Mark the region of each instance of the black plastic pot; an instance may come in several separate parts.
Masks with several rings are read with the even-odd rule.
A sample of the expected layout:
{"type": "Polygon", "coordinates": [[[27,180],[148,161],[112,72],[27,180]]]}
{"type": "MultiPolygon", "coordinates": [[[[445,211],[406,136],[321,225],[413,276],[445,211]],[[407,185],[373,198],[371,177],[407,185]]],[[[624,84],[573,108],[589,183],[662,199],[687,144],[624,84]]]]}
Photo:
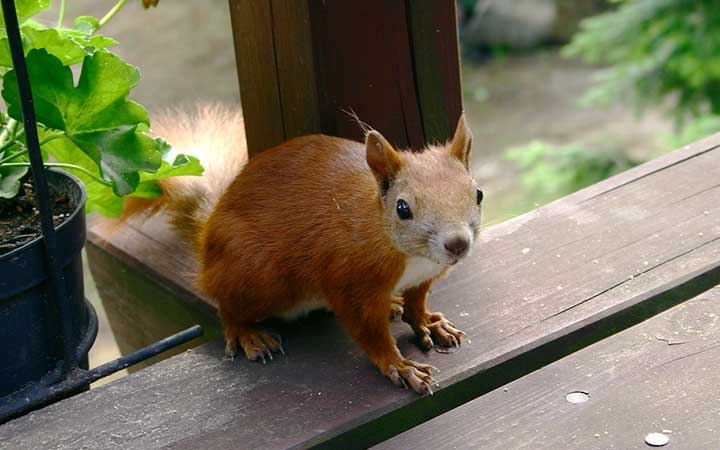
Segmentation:
{"type": "MultiPolygon", "coordinates": [[[[0,344],[0,399],[14,392],[57,383],[63,377],[63,352],[62,323],[56,302],[53,296],[46,266],[46,258],[42,238],[38,238],[20,248],[0,257],[0,344]]],[[[81,252],[85,242],[86,233],[84,207],[86,195],[82,183],[75,177],[63,172],[51,170],[46,173],[51,195],[66,194],[75,206],[73,213],[57,229],[57,249],[66,298],[58,299],[70,306],[72,312],[70,337],[75,356],[81,367],[87,368],[87,354],[97,334],[97,322],[94,310],[84,297],[81,252]]]]}

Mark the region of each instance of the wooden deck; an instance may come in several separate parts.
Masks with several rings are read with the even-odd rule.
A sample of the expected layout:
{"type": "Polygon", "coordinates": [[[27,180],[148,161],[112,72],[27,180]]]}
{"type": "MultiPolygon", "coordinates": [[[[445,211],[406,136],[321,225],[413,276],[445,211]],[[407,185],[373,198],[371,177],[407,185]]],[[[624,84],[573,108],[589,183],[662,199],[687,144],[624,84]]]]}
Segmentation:
{"type": "Polygon", "coordinates": [[[417,443],[424,443],[422,448],[502,450],[526,449],[541,450],[574,449],[648,449],[644,439],[650,433],[663,433],[671,440],[666,448],[676,450],[720,449],[720,301],[720,288],[715,288],[648,320],[593,345],[374,447],[378,450],[417,448],[417,443]],[[581,392],[588,396],[586,402],[569,403],[567,395],[581,392]]]}
{"type": "MultiPolygon", "coordinates": [[[[663,327],[636,324],[696,296],[720,283],[720,135],[716,135],[505,223],[487,229],[473,255],[432,291],[431,308],[445,312],[473,341],[451,354],[423,353],[413,346],[410,329],[400,322],[392,326],[401,348],[408,357],[440,367],[439,386],[434,396],[421,397],[390,385],[370,364],[330,315],[317,315],[290,325],[275,324],[285,339],[288,355],[265,365],[243,361],[223,361],[220,341],[211,342],[119,380],[0,426],[0,448],[21,449],[127,448],[221,449],[226,448],[363,448],[386,441],[384,448],[438,444],[440,448],[577,448],[580,442],[591,448],[643,448],[641,432],[662,431],[662,418],[671,419],[672,442],[681,441],[682,433],[700,433],[717,423],[717,396],[702,394],[701,383],[718,383],[712,365],[694,365],[695,388],[671,372],[716,357],[717,337],[708,324],[720,311],[710,294],[654,319],[673,326],[663,327]],[[691,406],[680,401],[684,391],[707,420],[693,413],[669,412],[661,397],[674,393],[678,409],[691,406]],[[677,344],[673,319],[683,327],[702,328],[696,343],[677,344]],[[573,410],[562,402],[567,390],[589,391],[591,400],[573,410]],[[606,421],[593,422],[597,410],[628,423],[625,432],[606,421]],[[442,427],[468,439],[439,434],[442,427]],[[645,333],[649,342],[629,344],[645,333]],[[575,435],[548,436],[575,429],[575,435]],[[658,397],[642,402],[643,396],[655,393],[658,397]],[[625,387],[616,380],[629,379],[625,387]]],[[[200,302],[191,290],[192,258],[162,232],[162,217],[109,233],[101,224],[91,230],[91,244],[158,281],[187,302],[200,302]]],[[[668,448],[718,448],[674,445],[668,448]]]]}

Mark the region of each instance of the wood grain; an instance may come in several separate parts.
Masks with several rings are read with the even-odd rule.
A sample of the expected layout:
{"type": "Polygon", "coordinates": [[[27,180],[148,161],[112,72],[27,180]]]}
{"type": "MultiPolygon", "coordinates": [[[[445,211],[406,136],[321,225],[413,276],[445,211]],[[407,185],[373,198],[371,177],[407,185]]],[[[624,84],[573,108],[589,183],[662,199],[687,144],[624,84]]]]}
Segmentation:
{"type": "Polygon", "coordinates": [[[667,448],[688,450],[720,448],[720,392],[717,388],[720,384],[720,288],[716,288],[642,323],[561,360],[381,444],[376,449],[410,448],[512,450],[516,449],[553,450],[589,448],[647,449],[644,439],[649,432],[664,432],[671,439],[667,448]],[[583,392],[590,396],[586,403],[572,404],[565,397],[572,392],[583,392]]]}
{"type": "Polygon", "coordinates": [[[316,69],[322,133],[364,140],[364,132],[350,116],[347,111],[353,111],[373,128],[379,130],[392,144],[402,147],[422,148],[425,143],[415,85],[414,73],[407,21],[405,1],[368,0],[360,2],[344,2],[311,0],[310,6],[313,46],[315,50],[316,69]]]}
{"type": "Polygon", "coordinates": [[[283,122],[283,109],[278,77],[278,70],[275,49],[271,0],[229,0],[231,23],[234,31],[233,36],[241,101],[245,121],[248,150],[251,155],[285,141],[285,128],[283,122]]]}
{"type": "Polygon", "coordinates": [[[289,0],[272,0],[273,30],[278,83],[282,108],[282,118],[285,140],[303,135],[321,132],[320,124],[319,109],[310,25],[309,6],[307,1],[289,0]]]}
{"type": "Polygon", "coordinates": [[[454,2],[420,2],[406,1],[416,87],[424,135],[426,142],[443,143],[451,138],[460,115],[463,109],[461,90],[459,52],[457,29],[457,19],[454,2]]]}
{"type": "MultiPolygon", "coordinates": [[[[35,448],[43,441],[50,448],[106,448],[116,444],[128,448],[308,448],[361,448],[376,444],[692,297],[720,283],[720,134],[705,140],[487,230],[472,256],[433,289],[430,308],[443,311],[473,341],[451,354],[423,353],[413,346],[411,331],[402,323],[393,323],[393,331],[405,356],[438,366],[440,387],[434,396],[420,397],[395,387],[381,377],[330,316],[319,315],[290,325],[274,324],[283,337],[288,355],[266,365],[222,360],[222,343],[211,344],[173,358],[114,383],[50,407],[0,427],[0,443],[14,449],[35,448]]],[[[102,238],[99,225],[91,229],[91,240],[142,270],[166,271],[165,282],[170,283],[191,265],[191,258],[168,239],[153,234],[163,229],[157,222],[145,221],[130,235],[120,233],[102,238]],[[168,253],[144,263],[124,248],[143,248],[167,244],[168,253]]],[[[184,280],[175,287],[181,292],[184,280]]]]}
{"type": "Polygon", "coordinates": [[[364,139],[364,131],[351,116],[353,112],[399,147],[423,148],[427,142],[443,141],[451,135],[462,108],[454,2],[390,2],[383,0],[368,0],[361,2],[329,2],[318,0],[230,0],[230,7],[242,104],[247,132],[248,147],[251,155],[295,136],[318,132],[360,140],[364,139]]]}
{"type": "Polygon", "coordinates": [[[163,354],[145,361],[132,367],[133,371],[148,366],[166,358],[170,355],[180,353],[186,349],[217,338],[222,335],[216,311],[206,303],[181,301],[175,293],[148,277],[146,273],[126,264],[95,246],[89,245],[86,249],[86,255],[99,298],[107,315],[112,334],[122,355],[126,355],[182,330],[197,324],[203,327],[203,336],[163,354]]]}

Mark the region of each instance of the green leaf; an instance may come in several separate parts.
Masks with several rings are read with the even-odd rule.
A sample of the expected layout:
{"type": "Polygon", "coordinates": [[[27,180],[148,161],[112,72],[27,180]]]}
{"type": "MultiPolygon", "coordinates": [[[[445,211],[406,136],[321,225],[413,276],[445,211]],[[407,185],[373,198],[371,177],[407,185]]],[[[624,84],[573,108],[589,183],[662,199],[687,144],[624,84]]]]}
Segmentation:
{"type": "MultiPolygon", "coordinates": [[[[51,29],[26,25],[21,28],[24,48],[26,54],[33,49],[44,49],[49,53],[59,58],[64,65],[72,65],[82,62],[85,56],[91,55],[98,51],[117,44],[116,40],[100,35],[88,35],[82,31],[67,29],[51,29]]],[[[0,42],[0,66],[12,68],[12,61],[7,37],[1,37],[0,42]]]]}
{"type": "MultiPolygon", "coordinates": [[[[26,59],[32,88],[36,114],[38,121],[51,128],[65,130],[65,122],[62,111],[64,104],[68,101],[67,96],[73,91],[73,82],[71,70],[63,65],[57,57],[50,55],[44,50],[31,50],[26,59]]],[[[15,70],[10,70],[3,78],[2,96],[8,107],[8,116],[22,122],[19,94],[15,70]]]]}
{"type": "MultiPolygon", "coordinates": [[[[203,174],[203,168],[198,159],[192,156],[181,154],[174,155],[169,146],[167,146],[168,151],[164,153],[161,167],[154,173],[141,172],[141,181],[133,195],[134,196],[145,198],[155,198],[161,196],[163,192],[157,181],[166,178],[177,176],[198,176],[203,174]]],[[[155,139],[167,145],[162,138],[155,139]]]]}
{"type": "Polygon", "coordinates": [[[12,198],[16,196],[21,185],[20,181],[28,171],[28,167],[12,167],[0,166],[0,198],[12,198]]]}
{"type": "MultiPolygon", "coordinates": [[[[203,169],[196,158],[175,154],[163,139],[149,137],[149,119],[145,108],[127,99],[130,91],[139,80],[139,71],[106,50],[88,50],[79,31],[55,34],[42,30],[36,30],[29,33],[33,42],[45,42],[54,52],[49,52],[45,49],[31,49],[26,58],[36,112],[42,136],[54,136],[41,149],[50,154],[56,162],[73,166],[67,170],[78,176],[86,186],[88,194],[86,210],[99,212],[114,217],[122,212],[123,202],[119,196],[131,194],[142,197],[155,197],[162,193],[156,181],[169,176],[201,174],[203,169]],[[85,54],[78,82],[75,86],[72,70],[63,62],[70,62],[79,57],[78,49],[85,54]],[[79,45],[50,41],[68,38],[81,40],[83,44],[79,45]]],[[[11,70],[3,76],[2,96],[8,107],[8,116],[20,119],[20,103],[15,71],[11,70]]]]}
{"type": "MultiPolygon", "coordinates": [[[[21,25],[28,19],[38,13],[49,8],[51,3],[50,0],[15,0],[15,6],[19,24],[21,25]]],[[[0,13],[0,28],[5,28],[4,16],[0,13]]]]}
{"type": "Polygon", "coordinates": [[[96,181],[84,182],[87,194],[87,200],[85,209],[87,213],[96,212],[108,217],[117,217],[122,213],[124,204],[123,198],[115,195],[111,189],[96,181]]]}
{"type": "MultiPolygon", "coordinates": [[[[85,153],[71,140],[66,136],[59,138],[51,141],[42,146],[42,149],[53,156],[56,161],[66,163],[71,163],[84,169],[92,173],[99,173],[99,169],[97,163],[85,153]]],[[[89,182],[93,178],[81,172],[73,171],[83,182],[89,182]]],[[[109,186],[107,188],[111,190],[109,186]]]]}
{"type": "MultiPolygon", "coordinates": [[[[139,170],[155,172],[161,166],[162,144],[136,130],[141,124],[145,130],[149,123],[147,112],[139,105],[126,99],[130,90],[137,82],[140,76],[138,70],[111,53],[101,51],[85,58],[77,87],[73,86],[72,73],[59,59],[43,50],[33,50],[26,56],[32,85],[37,87],[33,92],[38,121],[49,128],[64,131],[69,139],[97,164],[102,178],[112,182],[116,195],[124,195],[133,191],[140,182],[139,170]]],[[[14,118],[20,118],[19,96],[13,70],[4,77],[3,97],[8,105],[8,114],[14,118]]]]}
{"type": "MultiPolygon", "coordinates": [[[[29,52],[26,59],[31,82],[38,121],[49,127],[65,131],[69,134],[111,129],[123,125],[149,124],[147,113],[140,105],[126,100],[129,92],[139,79],[139,71],[116,56],[106,51],[100,51],[84,59],[78,87],[74,87],[72,72],[69,67],[65,67],[59,59],[42,49],[34,49],[29,52]]],[[[20,119],[19,98],[14,70],[5,75],[2,95],[8,105],[8,114],[15,119],[20,119]]]]}
{"type": "Polygon", "coordinates": [[[161,165],[161,155],[157,150],[158,146],[153,138],[136,132],[136,126],[123,126],[115,129],[95,132],[74,134],[69,136],[71,140],[95,161],[99,163],[101,173],[104,179],[112,182],[115,193],[120,196],[133,192],[140,182],[139,171],[153,172],[159,169],[161,165]]]}
{"type": "Polygon", "coordinates": [[[57,57],[63,65],[70,65],[82,61],[84,57],[90,54],[83,47],[73,40],[61,35],[60,31],[53,29],[40,30],[26,29],[23,32],[26,52],[32,49],[44,49],[49,53],[57,57]]]}
{"type": "Polygon", "coordinates": [[[163,195],[163,191],[160,185],[154,180],[149,181],[144,181],[139,184],[136,190],[132,194],[133,197],[137,197],[141,198],[150,199],[159,197],[163,195]]]}
{"type": "Polygon", "coordinates": [[[92,35],[100,26],[99,20],[97,18],[90,16],[78,16],[74,21],[74,29],[84,34],[88,35],[92,35]]]}
{"type": "Polygon", "coordinates": [[[63,65],[72,65],[82,62],[85,57],[92,55],[96,52],[105,48],[116,44],[115,40],[101,36],[88,36],[80,32],[73,30],[59,29],[51,29],[37,30],[24,27],[23,32],[26,53],[33,49],[44,49],[49,53],[59,58],[63,65]]]}
{"type": "Polygon", "coordinates": [[[9,42],[8,37],[2,37],[0,40],[0,66],[9,68],[13,68],[13,64],[10,51],[9,42]]]}
{"type": "MultiPolygon", "coordinates": [[[[111,186],[99,182],[84,172],[68,168],[62,169],[70,172],[81,180],[85,186],[87,193],[86,212],[98,212],[104,215],[113,217],[118,215],[122,212],[123,200],[116,196],[111,186]]],[[[72,141],[68,137],[64,137],[51,141],[42,147],[53,155],[54,159],[61,162],[69,162],[93,173],[99,173],[98,165],[88,156],[72,141]]]]}
{"type": "Polygon", "coordinates": [[[144,108],[136,103],[127,100],[130,90],[139,82],[140,74],[137,68],[124,62],[118,57],[106,51],[101,51],[85,59],[78,84],[65,108],[64,114],[67,118],[68,131],[72,133],[105,130],[124,125],[149,124],[149,118],[144,108]]]}
{"type": "Polygon", "coordinates": [[[156,172],[152,173],[143,174],[142,181],[157,180],[174,176],[195,176],[203,174],[203,168],[196,157],[180,154],[171,162],[163,160],[161,166],[156,172]]]}

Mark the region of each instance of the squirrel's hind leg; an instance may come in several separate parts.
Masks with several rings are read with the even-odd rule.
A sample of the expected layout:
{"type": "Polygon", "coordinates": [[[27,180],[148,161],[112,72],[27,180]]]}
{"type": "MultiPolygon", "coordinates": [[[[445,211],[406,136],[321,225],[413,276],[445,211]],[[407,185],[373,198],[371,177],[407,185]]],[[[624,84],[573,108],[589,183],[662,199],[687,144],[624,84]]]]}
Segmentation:
{"type": "Polygon", "coordinates": [[[267,359],[273,360],[273,353],[285,353],[278,335],[270,333],[257,324],[257,320],[268,315],[254,312],[248,307],[242,307],[242,302],[219,299],[218,312],[223,325],[226,346],[225,351],[227,357],[233,360],[237,353],[239,344],[248,360],[256,360],[265,363],[267,359]]]}
{"type": "Polygon", "coordinates": [[[225,320],[224,331],[226,345],[225,352],[228,358],[233,359],[237,354],[237,348],[238,344],[243,350],[247,359],[261,361],[265,363],[267,359],[273,360],[273,353],[278,353],[285,354],[279,335],[272,334],[259,326],[252,324],[244,324],[228,323],[225,320]]]}

